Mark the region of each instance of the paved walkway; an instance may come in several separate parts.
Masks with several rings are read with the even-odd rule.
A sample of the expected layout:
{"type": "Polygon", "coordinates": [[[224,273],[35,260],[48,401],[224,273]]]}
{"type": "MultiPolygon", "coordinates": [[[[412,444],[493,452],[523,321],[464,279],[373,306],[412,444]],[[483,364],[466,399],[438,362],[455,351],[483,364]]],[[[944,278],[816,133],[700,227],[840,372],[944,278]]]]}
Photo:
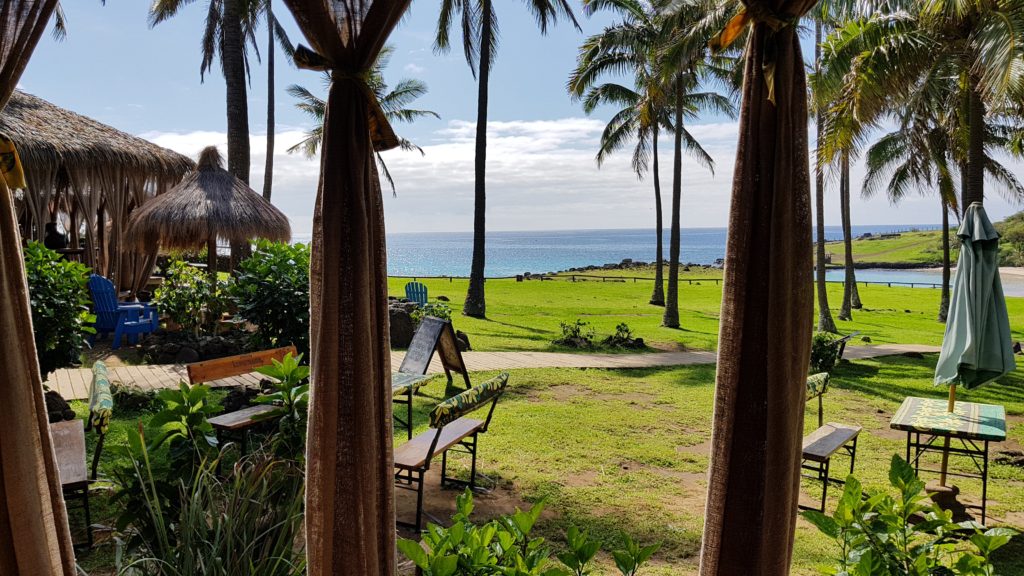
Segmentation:
{"type": "MultiPolygon", "coordinates": [[[[473,351],[462,354],[469,371],[534,368],[640,368],[712,364],[717,358],[714,352],[698,351],[664,352],[640,354],[580,354],[549,352],[492,352],[473,351]]],[[[109,369],[111,380],[115,382],[129,382],[147,390],[173,387],[181,380],[187,378],[184,365],[141,365],[113,367],[109,369]]],[[[92,371],[84,369],[58,369],[46,383],[67,399],[87,399],[92,371]]],[[[869,346],[848,346],[843,358],[854,360],[907,353],[935,353],[940,347],[923,345],[882,345],[869,346]]],[[[210,382],[213,387],[259,384],[259,378],[254,373],[210,382]]],[[[428,372],[435,373],[444,371],[436,355],[428,372]]],[[[392,352],[392,363],[395,367],[401,363],[405,352],[392,352]]]]}

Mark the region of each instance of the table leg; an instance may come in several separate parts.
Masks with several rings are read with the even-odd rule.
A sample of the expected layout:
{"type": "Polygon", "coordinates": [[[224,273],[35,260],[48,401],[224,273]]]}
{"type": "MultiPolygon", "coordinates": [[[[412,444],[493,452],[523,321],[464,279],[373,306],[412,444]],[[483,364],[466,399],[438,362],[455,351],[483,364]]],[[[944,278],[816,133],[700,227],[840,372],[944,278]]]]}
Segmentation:
{"type": "Polygon", "coordinates": [[[906,446],[906,461],[908,464],[911,463],[910,455],[911,451],[911,442],[912,434],[909,430],[907,433],[906,446]]]}
{"type": "Polygon", "coordinates": [[[983,460],[982,485],[982,501],[981,505],[982,519],[982,525],[986,524],[987,502],[987,487],[988,473],[989,451],[989,441],[984,441],[983,460]]]}

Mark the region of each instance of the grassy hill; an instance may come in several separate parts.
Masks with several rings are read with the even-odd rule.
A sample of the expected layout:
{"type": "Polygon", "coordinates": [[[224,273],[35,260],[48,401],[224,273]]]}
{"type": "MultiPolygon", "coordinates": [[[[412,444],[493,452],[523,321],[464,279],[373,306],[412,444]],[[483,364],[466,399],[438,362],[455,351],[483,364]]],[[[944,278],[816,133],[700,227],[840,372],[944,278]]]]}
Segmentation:
{"type": "MultiPolygon", "coordinates": [[[[854,240],[853,245],[854,260],[858,263],[877,265],[881,267],[888,265],[903,266],[907,265],[932,266],[941,266],[942,258],[941,231],[908,232],[900,234],[896,237],[887,238],[877,237],[854,240]]],[[[832,265],[837,266],[842,265],[844,250],[842,241],[828,242],[826,250],[832,255],[832,265]]],[[[950,257],[955,261],[957,256],[955,247],[950,257]]]]}

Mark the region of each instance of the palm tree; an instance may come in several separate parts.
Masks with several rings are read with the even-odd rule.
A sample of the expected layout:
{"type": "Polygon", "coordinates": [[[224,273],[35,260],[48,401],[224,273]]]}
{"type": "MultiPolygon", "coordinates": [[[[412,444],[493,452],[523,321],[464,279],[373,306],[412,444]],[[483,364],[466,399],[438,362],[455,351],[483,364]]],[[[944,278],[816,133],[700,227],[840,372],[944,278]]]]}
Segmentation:
{"type": "Polygon", "coordinates": [[[910,99],[922,78],[941,68],[958,81],[959,122],[966,128],[961,166],[964,173],[960,207],[964,211],[970,203],[983,201],[986,161],[987,108],[999,106],[1008,99],[1019,99],[1024,92],[1024,23],[1024,4],[1017,2],[964,2],[960,0],[896,0],[879,5],[861,6],[862,13],[839,28],[828,41],[829,74],[822,81],[842,86],[841,97],[832,107],[864,122],[886,115],[891,102],[910,99]]]}
{"type": "MultiPolygon", "coordinates": [[[[214,60],[219,58],[225,81],[226,95],[228,162],[228,171],[247,184],[250,174],[250,149],[247,93],[248,69],[247,43],[259,56],[255,41],[255,26],[262,9],[262,0],[210,0],[208,7],[202,44],[201,81],[205,79],[205,74],[211,70],[214,60]]],[[[155,26],[177,14],[184,7],[195,0],[154,0],[150,8],[149,20],[151,26],[155,26]]],[[[231,250],[233,263],[237,263],[248,254],[249,244],[233,244],[231,250]]]]}
{"type": "MultiPolygon", "coordinates": [[[[816,135],[815,176],[816,248],[815,268],[816,276],[816,286],[819,314],[817,330],[823,332],[837,333],[837,329],[828,303],[825,262],[826,258],[826,245],[824,215],[824,172],[821,157],[821,146],[824,138],[823,117],[822,110],[812,101],[810,108],[815,114],[816,135]]],[[[821,71],[822,35],[822,23],[820,18],[815,20],[815,39],[814,64],[815,76],[819,76],[821,71]]]]}
{"type": "MultiPolygon", "coordinates": [[[[410,123],[420,118],[427,117],[441,118],[436,112],[406,108],[413,102],[426,93],[428,89],[424,82],[414,79],[403,79],[391,91],[383,78],[383,70],[387,65],[394,51],[394,47],[386,46],[381,51],[372,69],[367,83],[376,96],[388,120],[392,123],[410,123]]],[[[302,86],[292,85],[287,88],[288,94],[298,100],[295,106],[314,120],[314,128],[307,132],[304,139],[289,148],[287,153],[302,153],[308,158],[315,157],[322,141],[324,116],[326,111],[326,102],[302,86]]],[[[380,153],[375,151],[378,168],[394,193],[395,187],[393,179],[380,153]]],[[[404,150],[414,150],[424,154],[423,149],[404,138],[399,138],[399,147],[404,150]]],[[[329,87],[331,80],[329,73],[324,73],[324,87],[329,87]]]]}
{"type": "Polygon", "coordinates": [[[839,184],[841,217],[844,247],[844,268],[845,272],[843,297],[838,318],[844,321],[852,321],[852,309],[860,309],[862,305],[858,294],[852,247],[852,229],[850,213],[851,199],[850,164],[850,151],[844,151],[840,157],[840,180],[839,184]]]}
{"type": "MultiPolygon", "coordinates": [[[[486,168],[486,134],[488,99],[488,85],[491,67],[496,56],[498,23],[492,0],[442,0],[434,48],[441,53],[450,50],[450,32],[453,20],[460,23],[464,56],[478,83],[478,104],[476,129],[474,235],[472,263],[469,286],[463,310],[463,314],[474,317],[485,317],[486,313],[484,282],[485,260],[486,168]]],[[[549,24],[555,23],[559,16],[568,18],[577,30],[581,30],[569,4],[568,0],[529,0],[525,4],[537,21],[542,34],[546,34],[549,24]]]]}
{"type": "Polygon", "coordinates": [[[285,31],[273,13],[272,0],[266,0],[265,9],[265,21],[268,35],[267,46],[267,131],[266,154],[263,191],[263,196],[267,201],[271,199],[272,192],[275,140],[275,42],[279,43],[281,48],[290,59],[294,56],[294,48],[285,31]]]}
{"type": "Polygon", "coordinates": [[[573,98],[583,98],[584,111],[589,115],[600,105],[612,105],[621,108],[609,121],[602,134],[596,160],[599,168],[610,154],[636,140],[632,158],[632,167],[640,180],[650,167],[655,197],[656,237],[655,280],[649,304],[665,306],[663,270],[663,213],[661,193],[658,143],[661,129],[671,126],[663,88],[655,71],[659,65],[657,51],[661,25],[655,7],[641,0],[584,0],[584,12],[588,17],[603,8],[621,15],[622,21],[606,28],[602,33],[590,37],[581,46],[576,68],[570,76],[567,89],[573,98]],[[613,82],[596,85],[602,75],[617,74],[623,69],[631,70],[634,76],[634,89],[613,82]]]}

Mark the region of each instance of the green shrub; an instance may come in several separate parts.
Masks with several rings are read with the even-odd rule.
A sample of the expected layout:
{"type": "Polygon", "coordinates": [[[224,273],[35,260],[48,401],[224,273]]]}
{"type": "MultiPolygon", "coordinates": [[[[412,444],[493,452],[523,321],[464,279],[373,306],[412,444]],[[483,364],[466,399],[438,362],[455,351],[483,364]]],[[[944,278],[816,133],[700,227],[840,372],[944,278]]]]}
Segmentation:
{"type": "Polygon", "coordinates": [[[88,288],[89,269],[82,264],[65,260],[57,253],[36,242],[30,242],[24,249],[25,263],[30,299],[35,342],[41,373],[43,378],[57,369],[77,365],[88,335],[96,332],[90,325],[96,318],[88,312],[91,299],[88,288]]]}
{"type": "Polygon", "coordinates": [[[643,349],[647,346],[642,338],[635,337],[631,329],[625,322],[617,324],[615,333],[605,338],[601,343],[604,346],[610,348],[635,349],[643,349]]]}
{"type": "MultiPolygon", "coordinates": [[[[502,516],[481,526],[474,525],[469,519],[473,509],[472,492],[468,489],[456,499],[457,510],[448,529],[431,523],[423,535],[424,547],[414,540],[398,539],[398,549],[422,571],[423,576],[470,576],[500,574],[523,576],[582,576],[593,573],[592,562],[600,548],[599,543],[590,539],[587,534],[574,527],[569,529],[567,536],[568,551],[557,555],[558,564],[551,559],[551,545],[542,538],[530,537],[544,505],[542,501],[527,511],[516,510],[513,514],[502,516]]],[[[621,576],[635,576],[648,559],[659,549],[660,545],[640,546],[626,536],[624,548],[611,552],[621,576]]]]}
{"type": "Polygon", "coordinates": [[[201,574],[211,576],[299,576],[305,574],[306,562],[302,541],[303,515],[303,480],[301,470],[264,453],[257,453],[240,460],[223,480],[216,472],[217,458],[203,461],[188,480],[179,481],[169,503],[161,491],[164,481],[154,474],[146,445],[141,434],[129,435],[133,484],[140,489],[138,511],[124,544],[119,543],[116,556],[117,573],[126,576],[179,576],[187,574],[201,574]]]}
{"type": "Polygon", "coordinates": [[[594,330],[589,323],[578,318],[575,322],[569,323],[564,321],[560,323],[562,333],[561,337],[554,340],[553,344],[577,348],[593,348],[594,330]]]}
{"type": "Polygon", "coordinates": [[[210,388],[204,384],[190,385],[182,380],[177,390],[172,388],[160,390],[156,395],[163,403],[163,409],[150,419],[149,426],[160,431],[153,443],[152,449],[159,448],[166,443],[170,445],[170,453],[172,465],[183,470],[191,471],[193,466],[216,451],[218,444],[214,430],[208,419],[219,411],[219,407],[210,400],[210,388]]]}
{"type": "Polygon", "coordinates": [[[309,278],[310,250],[307,245],[299,244],[294,245],[258,241],[252,256],[240,263],[231,292],[240,316],[258,327],[255,337],[259,347],[295,345],[300,352],[307,353],[309,344],[309,278]]]}
{"type": "Polygon", "coordinates": [[[301,365],[302,355],[294,357],[289,353],[280,361],[273,359],[271,365],[257,368],[256,372],[273,379],[272,384],[273,392],[259,396],[254,400],[258,403],[273,405],[273,409],[257,416],[256,418],[266,420],[276,419],[278,429],[271,439],[271,445],[276,456],[302,462],[304,459],[309,388],[309,367],[301,365]]]}
{"type": "Polygon", "coordinates": [[[415,324],[418,326],[424,317],[429,316],[450,322],[452,317],[452,310],[449,304],[443,301],[428,302],[416,308],[410,315],[415,324]]]}
{"type": "Polygon", "coordinates": [[[952,512],[943,510],[924,493],[925,484],[916,476],[913,468],[897,455],[893,455],[888,478],[896,496],[886,491],[868,488],[864,497],[860,482],[852,475],[847,478],[843,494],[833,515],[829,516],[816,511],[806,511],[801,514],[822,532],[836,541],[841,549],[836,568],[823,572],[828,574],[914,576],[990,576],[996,573],[990,561],[991,553],[1006,544],[1017,532],[1007,528],[986,528],[975,522],[952,523],[952,512]]]}
{"type": "Polygon", "coordinates": [[[111,393],[117,412],[120,416],[133,415],[154,410],[156,408],[157,400],[156,391],[152,390],[144,390],[138,385],[131,383],[111,382],[111,393]]]}
{"type": "Polygon", "coordinates": [[[810,362],[810,373],[815,374],[825,372],[830,374],[838,360],[839,346],[837,342],[838,338],[831,334],[826,332],[816,332],[812,338],[812,342],[810,362]]]}
{"type": "Polygon", "coordinates": [[[153,300],[162,314],[166,314],[171,320],[185,330],[193,332],[196,337],[202,332],[214,332],[222,314],[227,308],[228,281],[218,280],[215,286],[207,272],[180,260],[169,264],[168,274],[163,284],[155,290],[153,300]]]}

